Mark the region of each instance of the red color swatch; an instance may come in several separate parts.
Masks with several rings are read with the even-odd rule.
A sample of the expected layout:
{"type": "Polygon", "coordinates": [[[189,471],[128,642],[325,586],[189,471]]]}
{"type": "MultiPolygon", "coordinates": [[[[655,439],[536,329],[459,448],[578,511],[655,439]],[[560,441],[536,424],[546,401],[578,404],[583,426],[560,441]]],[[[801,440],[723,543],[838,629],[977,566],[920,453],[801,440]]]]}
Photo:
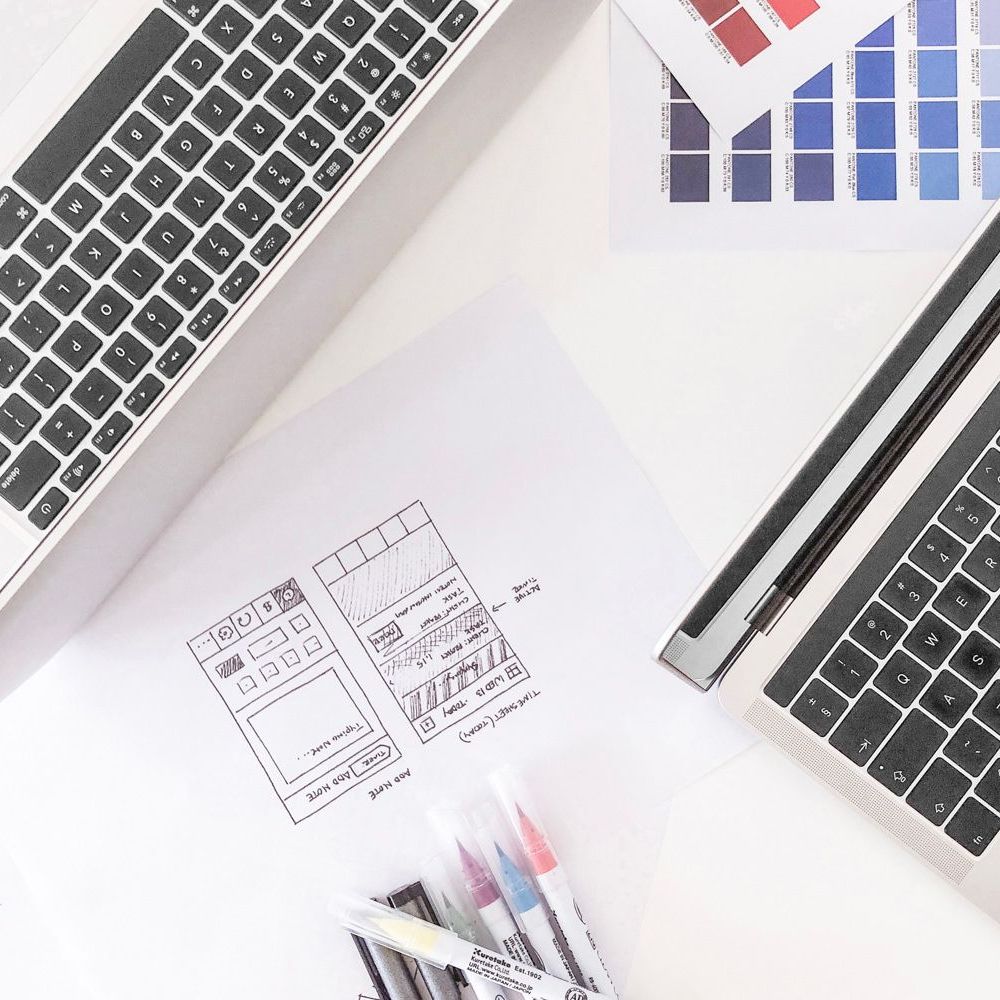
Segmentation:
{"type": "Polygon", "coordinates": [[[771,5],[780,18],[788,28],[793,28],[819,10],[819,3],[815,0],[770,0],[771,5]]]}
{"type": "Polygon", "coordinates": [[[692,4],[704,20],[710,25],[715,23],[724,15],[739,5],[739,0],[691,0],[692,4]]]}
{"type": "Polygon", "coordinates": [[[745,10],[741,8],[716,26],[713,31],[741,67],[758,55],[770,45],[770,41],[761,29],[745,10]]]}

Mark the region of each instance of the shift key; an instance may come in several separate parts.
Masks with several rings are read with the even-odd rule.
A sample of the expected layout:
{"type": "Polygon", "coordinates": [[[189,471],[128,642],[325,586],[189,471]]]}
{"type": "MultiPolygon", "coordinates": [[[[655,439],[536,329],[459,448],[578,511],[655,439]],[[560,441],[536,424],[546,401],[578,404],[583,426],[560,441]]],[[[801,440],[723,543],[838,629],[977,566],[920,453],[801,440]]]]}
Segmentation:
{"type": "Polygon", "coordinates": [[[30,442],[13,462],[5,469],[0,477],[0,496],[18,511],[24,510],[59,467],[59,461],[41,445],[36,442],[30,442]]]}

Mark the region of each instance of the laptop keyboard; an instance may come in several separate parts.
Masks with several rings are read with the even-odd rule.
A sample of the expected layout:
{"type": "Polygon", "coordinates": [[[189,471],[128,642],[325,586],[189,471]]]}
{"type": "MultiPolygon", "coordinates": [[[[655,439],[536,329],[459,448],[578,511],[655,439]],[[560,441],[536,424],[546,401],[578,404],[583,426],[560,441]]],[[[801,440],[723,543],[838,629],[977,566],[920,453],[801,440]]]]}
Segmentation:
{"type": "Polygon", "coordinates": [[[996,389],[766,686],[765,694],[859,768],[973,855],[980,856],[1000,832],[1000,512],[1000,388],[996,389]]]}
{"type": "Polygon", "coordinates": [[[406,122],[408,107],[494,0],[270,0],[166,2],[152,11],[57,124],[14,171],[13,184],[0,188],[0,248],[11,253],[0,259],[0,508],[38,531],[48,531],[75,497],[92,488],[114,453],[183,378],[205,345],[236,316],[247,296],[394,126],[406,122]]]}

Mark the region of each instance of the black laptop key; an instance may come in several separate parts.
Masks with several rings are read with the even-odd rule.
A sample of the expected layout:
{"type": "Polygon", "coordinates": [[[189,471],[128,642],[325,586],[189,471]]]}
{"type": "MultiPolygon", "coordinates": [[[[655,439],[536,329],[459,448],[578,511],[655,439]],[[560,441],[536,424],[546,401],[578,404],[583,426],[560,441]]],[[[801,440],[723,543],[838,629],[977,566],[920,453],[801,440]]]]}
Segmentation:
{"type": "Polygon", "coordinates": [[[173,263],[193,238],[193,231],[173,215],[168,212],[160,216],[143,236],[143,243],[162,260],[168,263],[173,263]]]}
{"type": "Polygon", "coordinates": [[[284,70],[264,94],[264,99],[284,117],[289,120],[295,117],[316,94],[315,88],[292,70],[284,70]]]}
{"type": "Polygon", "coordinates": [[[213,271],[217,274],[222,275],[229,269],[243,250],[245,245],[241,240],[220,224],[214,224],[205,234],[194,248],[194,254],[213,271]]]}
{"type": "Polygon", "coordinates": [[[238,303],[247,293],[259,276],[259,271],[248,262],[243,260],[224,283],[220,286],[219,293],[222,297],[232,304],[238,303]]]}
{"type": "Polygon", "coordinates": [[[960,629],[967,630],[979,616],[990,600],[988,593],[960,573],[956,573],[948,582],[933,603],[933,607],[960,629]]]}
{"type": "Polygon", "coordinates": [[[103,276],[122,252],[120,247],[102,232],[97,229],[93,229],[79,242],[70,255],[70,259],[88,275],[92,278],[99,279],[103,276]]]}
{"type": "Polygon", "coordinates": [[[21,383],[22,390],[35,402],[47,409],[51,407],[71,382],[71,377],[50,358],[41,357],[24,378],[21,383]]]}
{"type": "Polygon", "coordinates": [[[457,5],[449,11],[448,15],[442,22],[439,28],[440,34],[448,41],[455,42],[461,37],[478,15],[478,10],[467,0],[461,0],[457,5]]]}
{"type": "Polygon", "coordinates": [[[432,22],[437,20],[451,2],[451,0],[406,0],[407,5],[425,19],[432,22]]]}
{"type": "Polygon", "coordinates": [[[190,260],[183,260],[163,284],[163,291],[187,311],[193,310],[209,291],[213,283],[210,277],[190,260]]]}
{"type": "Polygon", "coordinates": [[[273,62],[279,64],[285,61],[290,54],[302,40],[304,34],[279,15],[273,15],[253,38],[253,45],[273,62]]]}
{"type": "Polygon", "coordinates": [[[56,317],[38,303],[31,301],[11,324],[10,331],[26,346],[31,350],[38,351],[45,345],[59,327],[59,322],[56,317]]]}
{"type": "Polygon", "coordinates": [[[91,285],[68,266],[62,264],[53,274],[40,290],[40,296],[64,316],[68,316],[90,291],[91,285]]]}
{"type": "Polygon", "coordinates": [[[967,487],[961,486],[939,515],[941,523],[965,541],[973,542],[990,522],[996,513],[996,509],[967,487]]]}
{"type": "Polygon", "coordinates": [[[283,0],[282,9],[305,27],[314,27],[332,4],[332,0],[283,0]]]}
{"type": "Polygon", "coordinates": [[[218,0],[199,0],[193,3],[189,0],[166,0],[167,4],[191,24],[198,25],[204,20],[215,6],[218,0]]]}
{"type": "Polygon", "coordinates": [[[323,34],[317,34],[309,40],[296,56],[294,61],[296,65],[312,79],[321,84],[326,82],[345,57],[345,53],[323,34]]]}
{"type": "Polygon", "coordinates": [[[222,204],[224,200],[224,196],[201,177],[194,177],[178,195],[173,203],[174,207],[191,222],[196,226],[201,227],[210,219],[222,204]]]}
{"type": "Polygon", "coordinates": [[[996,598],[978,623],[978,628],[998,642],[1000,642],[1000,598],[996,598]]]}
{"type": "Polygon", "coordinates": [[[252,23],[228,4],[224,4],[213,16],[203,29],[205,36],[224,52],[230,54],[236,50],[252,29],[252,23]]]}
{"type": "Polygon", "coordinates": [[[334,136],[312,116],[306,115],[286,137],[284,143],[285,147],[306,164],[312,166],[317,162],[334,141],[334,136]]]}
{"type": "Polygon", "coordinates": [[[70,406],[63,404],[58,407],[40,431],[43,440],[64,456],[69,456],[79,447],[90,432],[92,426],[70,406]]]}
{"type": "Polygon", "coordinates": [[[907,630],[903,620],[878,602],[873,602],[865,611],[859,620],[850,631],[850,637],[878,659],[884,659],[907,630]]]}
{"type": "Polygon", "coordinates": [[[826,736],[847,709],[848,701],[820,680],[814,679],[806,688],[800,697],[792,706],[791,714],[820,736],[826,736]]]}
{"type": "Polygon", "coordinates": [[[125,384],[132,383],[152,357],[152,352],[129,332],[122,332],[101,358],[102,363],[125,384]]]}
{"type": "Polygon", "coordinates": [[[267,81],[273,75],[273,70],[262,60],[254,54],[248,51],[242,51],[223,74],[223,80],[239,94],[247,100],[253,99],[267,81]]]}
{"type": "Polygon", "coordinates": [[[188,324],[186,328],[188,333],[203,342],[209,338],[219,326],[228,313],[227,308],[215,299],[211,299],[203,305],[195,317],[188,324]]]}
{"type": "Polygon", "coordinates": [[[0,248],[9,249],[17,240],[37,215],[37,210],[25,199],[11,187],[5,186],[0,191],[0,248]]]}
{"type": "Polygon", "coordinates": [[[384,127],[384,120],[373,112],[366,112],[345,138],[344,143],[353,152],[359,155],[365,152],[384,127]]]}
{"type": "Polygon", "coordinates": [[[334,81],[328,90],[317,102],[315,106],[318,113],[338,129],[345,129],[364,106],[364,97],[356,92],[343,81],[338,79],[334,81]]]}
{"type": "Polygon", "coordinates": [[[947,730],[915,708],[907,716],[869,767],[868,772],[895,795],[901,796],[910,790],[920,773],[935,754],[948,735],[947,730]]]}
{"type": "Polygon", "coordinates": [[[131,242],[148,223],[152,217],[150,211],[129,194],[123,192],[101,218],[101,224],[122,242],[127,243],[131,242]]]}
{"type": "Polygon", "coordinates": [[[55,202],[52,209],[53,214],[61,220],[75,233],[80,233],[94,217],[103,205],[95,195],[78,183],[74,181],[55,202]]]}
{"type": "Polygon", "coordinates": [[[926,612],[912,628],[904,641],[904,646],[926,665],[936,669],[941,665],[958,643],[960,635],[957,631],[932,612],[926,612]]]}
{"type": "Polygon", "coordinates": [[[970,475],[969,480],[973,487],[982,493],[995,503],[1000,503],[1000,452],[994,447],[984,456],[970,475]]]}
{"type": "Polygon", "coordinates": [[[137,111],[131,114],[113,134],[112,141],[136,162],[142,160],[162,137],[162,130],[142,113],[137,111]]]}
{"type": "Polygon", "coordinates": [[[325,23],[324,27],[348,47],[355,47],[375,23],[375,17],[354,0],[342,0],[325,23]]]}
{"type": "Polygon", "coordinates": [[[961,568],[974,579],[991,591],[995,593],[1000,589],[1000,541],[993,534],[985,534],[969,554],[961,568]]]}
{"type": "Polygon", "coordinates": [[[896,651],[875,678],[874,685],[900,706],[906,708],[910,706],[930,680],[932,673],[901,651],[896,651]]]}
{"type": "Polygon", "coordinates": [[[386,49],[399,58],[407,56],[413,47],[427,31],[422,24],[401,8],[395,8],[375,32],[375,37],[386,49]]]}
{"type": "Polygon", "coordinates": [[[23,251],[44,268],[49,268],[55,264],[72,242],[70,237],[51,221],[43,218],[25,239],[22,245],[23,251]]]}
{"type": "Polygon", "coordinates": [[[911,561],[938,582],[943,582],[966,553],[966,547],[935,523],[929,527],[910,554],[911,561]]]}
{"type": "Polygon", "coordinates": [[[366,42],[349,62],[344,71],[346,75],[368,93],[372,94],[385,85],[395,67],[394,62],[372,44],[366,42]]]}
{"type": "Polygon", "coordinates": [[[211,147],[211,140],[192,124],[185,121],[179,125],[169,138],[165,142],[162,148],[165,155],[182,170],[186,172],[194,169],[211,147]]]}
{"type": "Polygon", "coordinates": [[[162,298],[158,295],[153,295],[132,319],[132,327],[154,346],[161,347],[182,322],[182,315],[162,298]]]}
{"type": "Polygon", "coordinates": [[[291,202],[282,213],[282,220],[293,228],[297,229],[302,227],[320,205],[322,196],[314,189],[307,186],[299,190],[291,202]]]}
{"type": "Polygon", "coordinates": [[[1000,735],[1000,680],[991,685],[973,711],[974,715],[994,732],[1000,735]]]}
{"type": "Polygon", "coordinates": [[[288,230],[277,224],[273,224],[252,249],[251,255],[256,262],[262,266],[267,266],[274,260],[291,239],[291,235],[288,230]]]}
{"type": "Polygon", "coordinates": [[[265,153],[281,135],[285,126],[273,115],[261,106],[257,105],[252,108],[237,126],[234,132],[235,136],[249,148],[259,154],[265,153]]]}
{"type": "Polygon", "coordinates": [[[144,199],[155,207],[160,207],[181,184],[181,176],[158,157],[153,157],[144,166],[132,182],[131,187],[144,199]]]}
{"type": "Polygon", "coordinates": [[[276,209],[264,197],[252,189],[244,188],[227,207],[222,217],[230,223],[243,235],[247,237],[255,237],[276,209]]]}
{"type": "Polygon", "coordinates": [[[1000,648],[980,633],[973,631],[963,642],[950,659],[949,664],[957,673],[980,689],[985,688],[1000,670],[1000,648]]]}
{"type": "Polygon", "coordinates": [[[132,311],[133,307],[120,293],[110,286],[102,286],[84,307],[81,314],[102,333],[109,335],[113,334],[132,311]]]}
{"type": "Polygon", "coordinates": [[[859,766],[866,766],[902,716],[902,712],[876,692],[869,690],[862,695],[830,737],[830,744],[841,753],[859,766]]]}
{"type": "Polygon", "coordinates": [[[97,470],[100,464],[100,460],[96,454],[88,449],[83,449],[75,457],[59,478],[63,487],[73,492],[77,492],[81,489],[97,470]]]}
{"type": "Polygon", "coordinates": [[[907,563],[903,563],[895,572],[880,592],[878,598],[909,620],[914,620],[933,596],[937,589],[936,584],[907,563]]]}
{"type": "Polygon", "coordinates": [[[1000,811],[1000,761],[994,761],[988,768],[977,785],[975,791],[976,795],[990,806],[994,810],[1000,811]]]}
{"type": "Polygon", "coordinates": [[[290,196],[304,176],[304,171],[280,151],[275,151],[254,176],[254,182],[259,186],[277,202],[283,202],[290,196]]]}
{"type": "Polygon", "coordinates": [[[80,372],[99,349],[101,345],[101,340],[80,322],[74,321],[60,335],[52,345],[52,353],[73,371],[80,372]]]}
{"type": "Polygon", "coordinates": [[[203,89],[209,81],[222,66],[223,60],[219,55],[199,40],[194,40],[173,65],[173,70],[183,79],[197,90],[203,89]]]}
{"type": "Polygon", "coordinates": [[[15,305],[21,304],[41,278],[40,273],[16,254],[12,254],[0,268],[0,293],[9,301],[15,305]]]}
{"type": "Polygon", "coordinates": [[[106,455],[111,453],[121,442],[133,426],[133,422],[121,412],[114,412],[94,436],[93,443],[100,452],[106,455]]]}
{"type": "Polygon", "coordinates": [[[144,298],[164,273],[162,268],[151,258],[140,250],[136,249],[127,256],[113,274],[113,279],[118,285],[126,290],[133,298],[138,299],[144,298]]]}
{"type": "Polygon", "coordinates": [[[79,384],[71,391],[70,399],[83,409],[85,413],[96,419],[102,418],[121,394],[121,388],[104,372],[98,368],[92,368],[85,375],[79,384]]]}
{"type": "Polygon", "coordinates": [[[240,6],[257,18],[263,17],[277,2],[277,0],[237,0],[240,6]]]}
{"type": "Polygon", "coordinates": [[[12,393],[0,406],[0,433],[8,441],[13,444],[20,444],[27,436],[40,419],[40,412],[17,393],[12,393]]]}
{"type": "Polygon", "coordinates": [[[230,126],[243,111],[243,105],[219,86],[212,86],[193,109],[192,116],[215,135],[220,135],[227,130],[230,126]]]}
{"type": "Polygon", "coordinates": [[[921,698],[920,706],[939,721],[949,727],[958,725],[975,702],[978,696],[977,692],[949,670],[942,670],[921,698]]]}
{"type": "Polygon", "coordinates": [[[185,337],[179,335],[167,349],[156,364],[157,371],[166,378],[171,379],[177,376],[194,354],[196,350],[195,345],[185,337]]]}
{"type": "Polygon", "coordinates": [[[105,196],[111,196],[127,178],[133,169],[124,159],[108,147],[103,147],[83,171],[83,177],[93,186],[105,196]]]}
{"type": "Polygon", "coordinates": [[[380,112],[389,117],[394,116],[416,89],[416,85],[410,78],[403,74],[398,74],[382,93],[375,104],[380,112]]]}
{"type": "Polygon", "coordinates": [[[1000,740],[972,719],[966,719],[945,746],[944,755],[974,777],[980,776],[993,760],[1000,749],[1000,740]]]}
{"type": "Polygon", "coordinates": [[[13,176],[18,184],[40,202],[47,203],[152,80],[188,37],[188,32],[162,10],[153,10],[36,148],[13,176]]]}
{"type": "Polygon", "coordinates": [[[47,449],[37,442],[29,442],[18,456],[13,461],[0,471],[0,497],[18,511],[24,510],[59,467],[59,462],[47,449]]]}
{"type": "Polygon", "coordinates": [[[334,189],[343,179],[354,163],[353,159],[344,150],[336,149],[314,176],[314,182],[323,190],[328,192],[334,189]]]}
{"type": "Polygon", "coordinates": [[[409,60],[406,67],[408,71],[419,79],[425,79],[437,65],[447,52],[445,45],[437,38],[432,36],[426,39],[415,54],[409,60]]]}
{"type": "Polygon", "coordinates": [[[38,503],[28,515],[29,522],[39,530],[45,530],[52,524],[56,517],[65,507],[68,502],[68,496],[56,487],[52,487],[46,492],[38,503]]]}
{"type": "Polygon", "coordinates": [[[919,813],[935,825],[940,827],[946,821],[972,785],[971,780],[944,760],[939,759],[934,761],[907,797],[906,802],[919,813]]]}
{"type": "Polygon", "coordinates": [[[227,140],[221,144],[205,164],[205,173],[228,191],[234,190],[253,167],[254,162],[250,156],[241,150],[233,143],[227,140]]]}
{"type": "Polygon", "coordinates": [[[946,826],[945,831],[950,837],[975,856],[981,856],[1000,830],[1000,818],[975,798],[970,797],[962,804],[952,820],[946,826]]]}
{"type": "Polygon", "coordinates": [[[384,12],[391,4],[394,0],[366,0],[368,5],[377,11],[384,12]]]}
{"type": "Polygon", "coordinates": [[[155,86],[146,96],[143,101],[143,106],[161,122],[168,126],[174,124],[193,99],[193,94],[172,77],[166,76],[159,80],[155,86]]]}
{"type": "Polygon", "coordinates": [[[129,393],[124,402],[124,407],[136,416],[143,416],[164,390],[164,383],[154,375],[148,374],[143,377],[129,393]]]}
{"type": "Polygon", "coordinates": [[[28,363],[28,356],[10,340],[6,337],[0,337],[0,388],[8,388],[28,363]]]}

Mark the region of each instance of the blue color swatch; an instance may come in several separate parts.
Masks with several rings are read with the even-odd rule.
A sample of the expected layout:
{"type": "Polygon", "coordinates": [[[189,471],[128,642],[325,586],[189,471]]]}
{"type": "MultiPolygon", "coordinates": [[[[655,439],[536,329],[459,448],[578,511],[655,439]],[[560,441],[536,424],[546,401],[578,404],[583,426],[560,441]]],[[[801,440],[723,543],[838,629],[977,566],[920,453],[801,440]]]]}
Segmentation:
{"type": "Polygon", "coordinates": [[[856,160],[857,170],[857,198],[861,201],[893,201],[897,198],[896,159],[895,153],[859,153],[856,160]]]}
{"type": "Polygon", "coordinates": [[[794,130],[794,145],[796,149],[809,150],[828,150],[833,148],[833,104],[824,102],[822,103],[795,103],[793,112],[794,130]]]}
{"type": "Polygon", "coordinates": [[[765,202],[771,200],[771,159],[770,155],[750,154],[738,154],[733,156],[732,197],[734,202],[765,202]]]}
{"type": "Polygon", "coordinates": [[[1000,152],[985,152],[982,157],[983,191],[983,198],[993,200],[1000,198],[1000,152]]]}
{"type": "Polygon", "coordinates": [[[918,96],[922,98],[949,97],[957,97],[957,51],[953,49],[923,49],[918,52],[918,96]]]}
{"type": "Polygon", "coordinates": [[[834,197],[834,159],[832,153],[822,154],[802,154],[796,153],[794,157],[794,201],[832,201],[834,197]]]}
{"type": "Polygon", "coordinates": [[[891,102],[867,102],[856,105],[856,141],[858,149],[894,149],[896,144],[895,119],[895,104],[891,102]]]}
{"type": "Polygon", "coordinates": [[[957,200],[959,196],[959,162],[957,153],[929,152],[920,152],[919,157],[920,185],[920,200],[957,200]]]}
{"type": "Polygon", "coordinates": [[[922,46],[953,46],[957,44],[955,0],[917,0],[917,45],[922,46]]]}
{"type": "Polygon", "coordinates": [[[857,48],[879,47],[886,48],[891,48],[894,44],[894,21],[890,19],[877,28],[858,43],[857,48]]]}
{"type": "Polygon", "coordinates": [[[983,96],[995,96],[1000,97],[1000,49],[982,49],[980,53],[981,85],[981,92],[983,96]]]}
{"type": "Polygon", "coordinates": [[[983,101],[981,107],[982,146],[986,148],[1000,148],[1000,101],[983,101]]]}
{"type": "Polygon", "coordinates": [[[918,103],[918,128],[919,144],[922,149],[958,149],[958,113],[957,102],[951,101],[930,102],[922,101],[918,103]]]}
{"type": "Polygon", "coordinates": [[[856,55],[856,69],[855,92],[857,98],[876,98],[893,97],[895,92],[895,55],[893,51],[859,51],[856,55]]]}
{"type": "Polygon", "coordinates": [[[771,150],[771,114],[767,112],[740,132],[732,139],[733,150],[771,150]]]}
{"type": "Polygon", "coordinates": [[[794,99],[830,99],[833,95],[833,68],[831,64],[818,73],[812,78],[794,91],[794,99]]]}

